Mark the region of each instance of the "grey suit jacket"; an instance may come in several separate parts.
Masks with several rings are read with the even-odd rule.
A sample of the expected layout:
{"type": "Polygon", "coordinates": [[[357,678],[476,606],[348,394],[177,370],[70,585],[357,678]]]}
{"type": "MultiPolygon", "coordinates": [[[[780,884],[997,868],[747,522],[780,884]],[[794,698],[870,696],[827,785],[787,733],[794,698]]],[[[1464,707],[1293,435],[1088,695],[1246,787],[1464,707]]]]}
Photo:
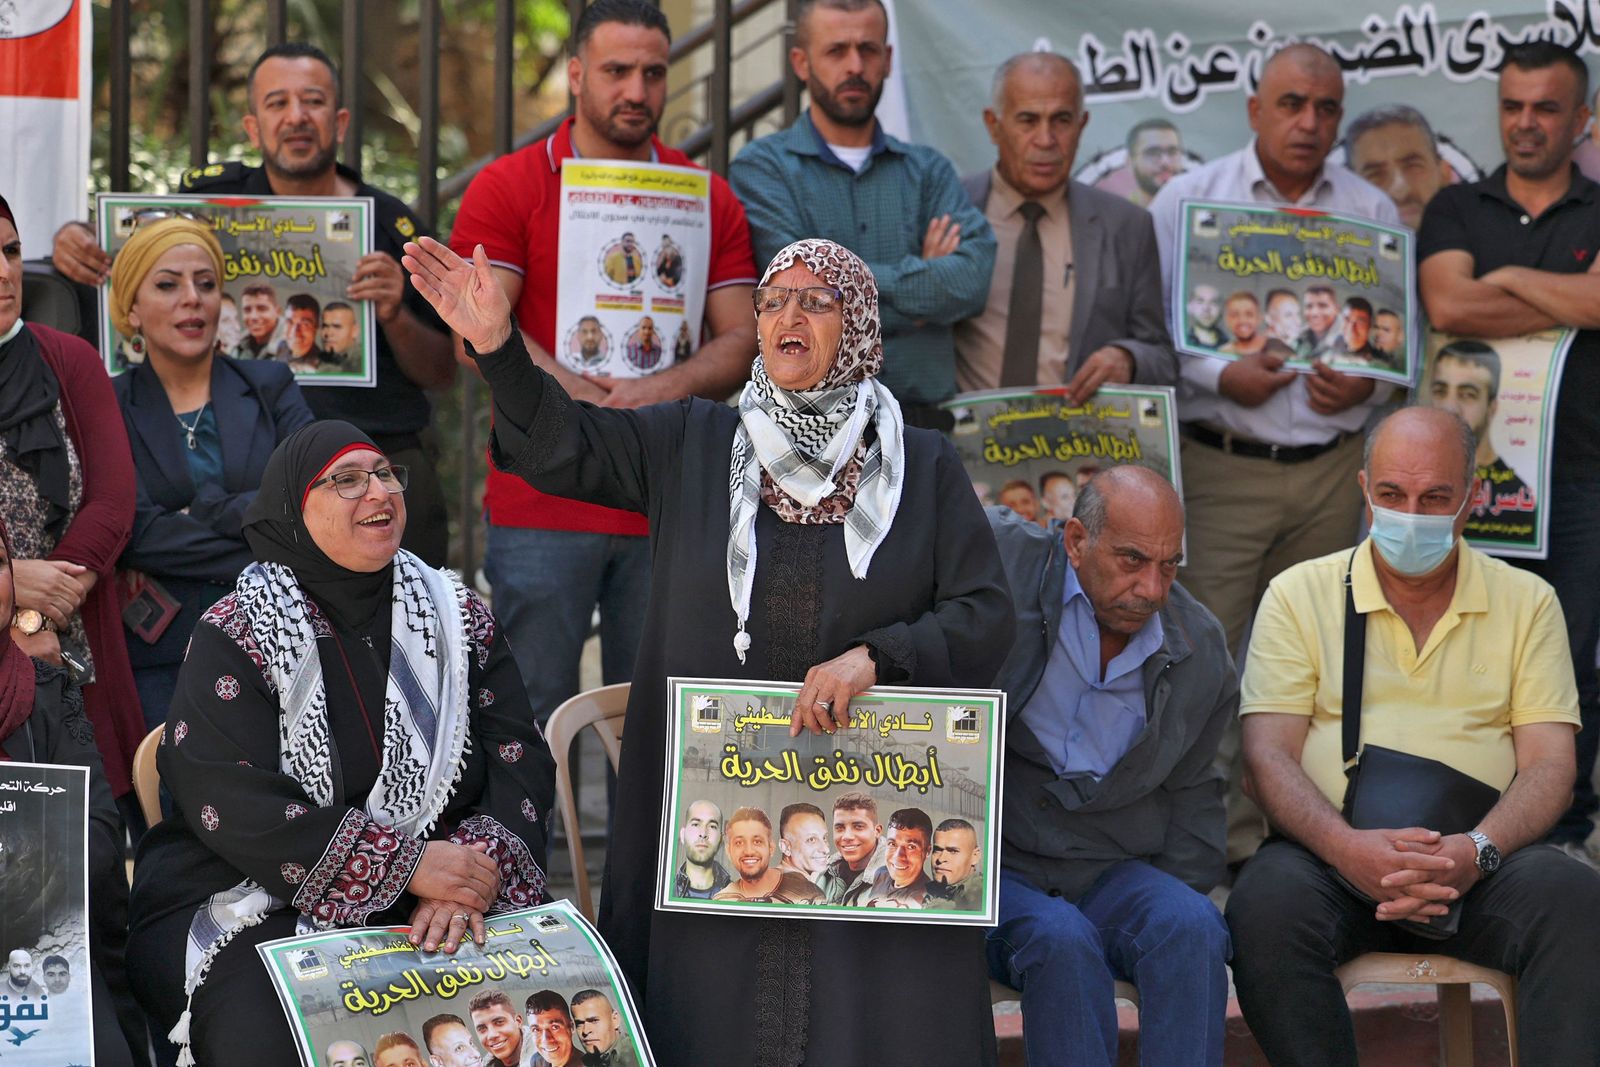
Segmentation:
{"type": "MultiPolygon", "coordinates": [[[[1089,355],[1106,345],[1118,345],[1131,353],[1135,363],[1135,383],[1172,386],[1178,379],[1178,363],[1168,329],[1154,228],[1148,211],[1121,198],[1072,180],[1068,190],[1075,287],[1066,376],[1069,380],[1089,355]]],[[[962,178],[963,187],[981,212],[986,206],[994,173],[988,169],[962,178]]]]}

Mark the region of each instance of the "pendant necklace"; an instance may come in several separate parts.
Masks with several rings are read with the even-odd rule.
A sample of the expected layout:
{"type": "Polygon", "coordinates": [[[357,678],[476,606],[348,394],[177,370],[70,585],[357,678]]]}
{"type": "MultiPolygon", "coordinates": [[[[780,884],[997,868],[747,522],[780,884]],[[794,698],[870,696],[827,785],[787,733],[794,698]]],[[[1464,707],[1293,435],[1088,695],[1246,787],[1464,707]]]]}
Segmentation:
{"type": "Polygon", "coordinates": [[[187,448],[192,451],[197,449],[197,442],[196,433],[199,422],[209,404],[208,399],[199,410],[195,412],[193,422],[185,421],[182,415],[174,415],[185,432],[187,448]]]}

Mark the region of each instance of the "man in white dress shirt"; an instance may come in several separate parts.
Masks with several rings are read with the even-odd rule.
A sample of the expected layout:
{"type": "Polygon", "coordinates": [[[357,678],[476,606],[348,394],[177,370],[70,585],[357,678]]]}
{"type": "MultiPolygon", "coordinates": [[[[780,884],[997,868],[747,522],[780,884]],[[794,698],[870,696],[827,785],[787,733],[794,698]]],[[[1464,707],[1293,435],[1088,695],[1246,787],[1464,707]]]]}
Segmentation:
{"type": "MultiPolygon", "coordinates": [[[[1282,353],[1265,349],[1230,362],[1180,354],[1179,408],[1188,551],[1184,585],[1223,622],[1230,648],[1237,650],[1250,617],[1269,581],[1287,567],[1357,541],[1360,499],[1353,482],[1361,461],[1363,428],[1373,408],[1387,400],[1393,387],[1335,371],[1319,362],[1306,374],[1284,369],[1282,353]]],[[[1258,203],[1323,209],[1399,226],[1398,210],[1387,195],[1348,169],[1325,159],[1338,135],[1344,91],[1341,69],[1327,53],[1313,45],[1293,44],[1275,53],[1264,66],[1256,94],[1248,99],[1248,119],[1255,136],[1246,147],[1172,179],[1151,204],[1169,309],[1175,267],[1180,203],[1186,199],[1258,203]]],[[[1238,792],[1237,730],[1218,756],[1231,762],[1229,862],[1246,859],[1260,842],[1260,818],[1238,792]]]]}

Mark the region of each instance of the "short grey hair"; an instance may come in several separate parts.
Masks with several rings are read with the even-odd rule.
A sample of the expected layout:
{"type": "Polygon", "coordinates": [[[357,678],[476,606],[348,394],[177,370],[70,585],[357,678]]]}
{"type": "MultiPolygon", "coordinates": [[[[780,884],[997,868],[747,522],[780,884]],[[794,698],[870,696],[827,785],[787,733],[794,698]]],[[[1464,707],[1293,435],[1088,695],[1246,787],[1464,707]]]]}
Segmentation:
{"type": "Polygon", "coordinates": [[[1141,464],[1121,463],[1097,471],[1078,492],[1072,516],[1086,529],[1090,543],[1096,542],[1107,526],[1109,502],[1119,486],[1128,482],[1148,479],[1177,506],[1181,525],[1184,521],[1184,505],[1175,488],[1160,472],[1141,464]]]}
{"type": "Polygon", "coordinates": [[[1375,130],[1392,125],[1404,125],[1412,127],[1424,135],[1435,157],[1439,157],[1437,136],[1426,117],[1414,107],[1403,104],[1386,104],[1366,111],[1348,124],[1345,133],[1346,157],[1353,155],[1355,143],[1363,136],[1375,130]]]}
{"type": "MultiPolygon", "coordinates": [[[[1458,442],[1464,453],[1463,485],[1470,491],[1477,477],[1477,437],[1471,427],[1456,413],[1447,409],[1434,407],[1425,403],[1420,403],[1411,406],[1439,412],[1450,419],[1458,435],[1458,442]]],[[[1363,445],[1363,469],[1370,487],[1372,477],[1371,463],[1376,441],[1389,421],[1409,408],[1402,408],[1384,417],[1368,434],[1363,445]]]]}
{"type": "Polygon", "coordinates": [[[995,71],[991,87],[991,106],[997,114],[1004,113],[1004,91],[1006,82],[1010,74],[1025,63],[1038,60],[1053,61],[1069,71],[1079,86],[1081,95],[1082,78],[1077,66],[1071,59],[1051,51],[1038,50],[1019,53],[1004,60],[995,71]]]}
{"type": "Polygon", "coordinates": [[[1091,542],[1096,541],[1103,532],[1107,523],[1108,502],[1105,494],[1100,486],[1101,477],[1098,473],[1079,489],[1072,516],[1084,526],[1091,542]]]}

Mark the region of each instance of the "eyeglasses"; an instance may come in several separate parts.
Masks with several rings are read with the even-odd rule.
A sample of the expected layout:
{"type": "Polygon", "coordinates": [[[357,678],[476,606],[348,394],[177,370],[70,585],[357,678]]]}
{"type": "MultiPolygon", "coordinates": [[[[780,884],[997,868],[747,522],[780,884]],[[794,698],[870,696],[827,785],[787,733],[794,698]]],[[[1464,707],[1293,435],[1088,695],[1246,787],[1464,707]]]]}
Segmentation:
{"type": "Polygon", "coordinates": [[[172,218],[180,218],[210,226],[210,220],[190,211],[178,208],[158,207],[151,206],[137,210],[126,216],[131,224],[131,229],[136,229],[143,223],[160,221],[172,218]]]}
{"type": "Polygon", "coordinates": [[[757,313],[776,312],[784,308],[792,295],[797,296],[800,308],[806,312],[814,314],[828,314],[838,307],[844,295],[839,288],[819,286],[800,288],[793,288],[782,286],[763,286],[753,290],[753,304],[757,313]]]}
{"type": "Polygon", "coordinates": [[[407,488],[409,469],[406,465],[391,465],[371,471],[355,469],[341,471],[313,482],[308,488],[307,492],[330,482],[336,493],[343,499],[358,499],[366,494],[370,478],[377,478],[381,486],[391,494],[403,492],[407,488]]]}

